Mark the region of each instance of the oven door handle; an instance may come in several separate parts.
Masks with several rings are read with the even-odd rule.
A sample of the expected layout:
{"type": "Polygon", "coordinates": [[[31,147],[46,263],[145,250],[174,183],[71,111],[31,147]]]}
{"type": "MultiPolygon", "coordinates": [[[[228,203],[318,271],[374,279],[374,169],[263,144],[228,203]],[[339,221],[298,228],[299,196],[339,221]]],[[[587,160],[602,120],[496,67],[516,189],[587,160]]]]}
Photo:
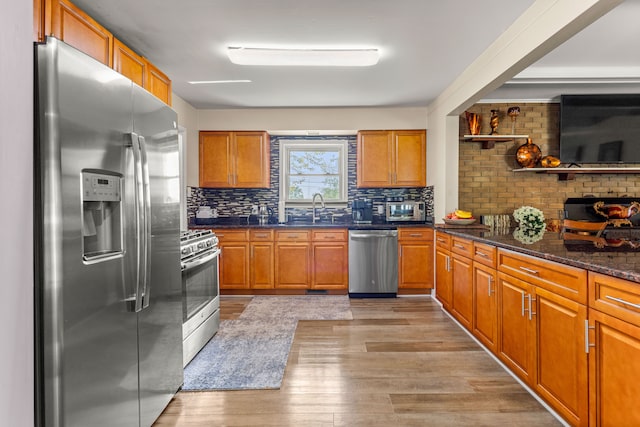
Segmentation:
{"type": "Polygon", "coordinates": [[[212,252],[184,263],[183,263],[181,268],[182,272],[186,272],[203,264],[209,262],[214,259],[220,254],[221,250],[218,248],[212,252]]]}

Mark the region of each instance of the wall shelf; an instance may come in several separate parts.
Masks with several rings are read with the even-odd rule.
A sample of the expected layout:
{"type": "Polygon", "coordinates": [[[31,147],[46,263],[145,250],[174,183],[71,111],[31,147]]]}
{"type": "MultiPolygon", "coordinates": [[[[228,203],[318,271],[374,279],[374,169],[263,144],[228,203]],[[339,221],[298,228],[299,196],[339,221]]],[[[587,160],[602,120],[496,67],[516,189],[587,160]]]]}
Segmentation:
{"type": "Polygon", "coordinates": [[[513,172],[531,172],[551,174],[558,174],[558,180],[562,181],[573,180],[576,174],[640,174],[640,168],[623,168],[601,167],[571,167],[573,168],[565,167],[566,168],[559,167],[557,168],[526,168],[514,169],[513,172]]]}
{"type": "Polygon", "coordinates": [[[495,147],[495,142],[507,142],[512,141],[518,139],[526,139],[530,136],[526,135],[501,135],[496,134],[492,135],[463,135],[462,140],[466,141],[475,142],[482,142],[482,149],[490,149],[495,147]]]}

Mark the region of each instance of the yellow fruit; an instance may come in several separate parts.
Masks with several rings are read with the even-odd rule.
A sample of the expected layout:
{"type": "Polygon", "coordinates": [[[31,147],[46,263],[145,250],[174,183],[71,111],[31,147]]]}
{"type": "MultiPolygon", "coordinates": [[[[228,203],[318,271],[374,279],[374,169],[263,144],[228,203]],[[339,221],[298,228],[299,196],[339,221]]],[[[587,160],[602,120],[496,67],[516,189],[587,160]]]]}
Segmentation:
{"type": "Polygon", "coordinates": [[[456,216],[460,218],[465,219],[472,218],[472,212],[461,210],[456,210],[455,213],[456,216]]]}

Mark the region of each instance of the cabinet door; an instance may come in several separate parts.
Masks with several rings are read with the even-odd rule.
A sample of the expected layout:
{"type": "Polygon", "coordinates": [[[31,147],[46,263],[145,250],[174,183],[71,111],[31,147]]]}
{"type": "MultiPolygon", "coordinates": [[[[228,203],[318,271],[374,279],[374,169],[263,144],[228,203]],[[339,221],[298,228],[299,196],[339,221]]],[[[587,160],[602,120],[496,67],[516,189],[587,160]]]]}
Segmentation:
{"type": "Polygon", "coordinates": [[[250,254],[250,273],[251,289],[270,289],[274,287],[274,244],[271,242],[251,242],[250,247],[251,251],[250,254]]]}
{"type": "Polygon", "coordinates": [[[339,243],[337,242],[332,244],[328,243],[313,243],[312,256],[312,289],[347,289],[348,281],[348,251],[346,243],[339,243]]]}
{"type": "Polygon", "coordinates": [[[531,294],[532,286],[520,280],[509,276],[503,273],[498,273],[498,356],[512,371],[530,385],[535,377],[535,348],[536,344],[535,335],[535,322],[528,320],[528,305],[527,295],[531,294]]]}
{"type": "Polygon", "coordinates": [[[240,242],[220,243],[221,252],[220,261],[220,289],[249,289],[249,279],[248,274],[249,268],[249,244],[240,242]]]}
{"type": "Polygon", "coordinates": [[[640,407],[638,400],[640,393],[640,327],[631,324],[602,313],[596,310],[589,309],[589,324],[594,329],[590,336],[590,341],[594,346],[589,351],[589,386],[590,426],[640,426],[640,407]]]}
{"type": "Polygon", "coordinates": [[[147,62],[144,58],[137,54],[117,39],[114,39],[113,56],[113,68],[121,74],[130,79],[135,83],[142,87],[145,87],[147,66],[147,62]]]}
{"type": "Polygon", "coordinates": [[[433,243],[429,242],[401,242],[399,245],[399,288],[415,288],[428,289],[433,288],[433,243]]]}
{"type": "Polygon", "coordinates": [[[310,279],[310,245],[303,243],[294,243],[290,244],[284,243],[277,243],[276,248],[276,288],[291,289],[305,289],[309,287],[310,279]]]}
{"type": "Polygon", "coordinates": [[[474,304],[473,317],[473,334],[490,350],[495,354],[497,351],[497,326],[498,322],[496,282],[496,278],[497,274],[495,269],[474,261],[473,266],[473,300],[474,304]]]}
{"type": "Polygon", "coordinates": [[[451,312],[458,321],[470,331],[472,330],[473,302],[473,270],[472,261],[468,258],[453,253],[451,258],[452,278],[452,295],[451,312]]]}
{"type": "Polygon", "coordinates": [[[206,187],[227,188],[232,187],[231,168],[232,136],[230,132],[208,132],[204,131],[200,132],[199,151],[199,183],[200,187],[206,187]]]}
{"type": "Polygon", "coordinates": [[[172,97],[172,84],[170,79],[161,71],[157,67],[147,60],[146,61],[146,74],[145,89],[157,97],[171,107],[172,97]]]}
{"type": "Polygon", "coordinates": [[[357,181],[357,187],[389,187],[392,183],[392,170],[391,133],[387,131],[359,131],[357,139],[357,163],[356,167],[357,181]]]}
{"type": "Polygon", "coordinates": [[[426,184],[426,132],[422,130],[393,131],[394,145],[393,143],[394,155],[394,176],[393,185],[403,187],[424,187],[426,184]]]}
{"type": "Polygon", "coordinates": [[[537,327],[537,373],[534,385],[535,391],[554,407],[559,413],[573,425],[588,425],[588,382],[587,355],[585,351],[585,322],[587,318],[587,308],[583,305],[543,289],[535,288],[535,302],[532,306],[531,316],[537,327]]]}
{"type": "Polygon", "coordinates": [[[108,66],[112,67],[112,59],[113,37],[111,33],[90,17],[70,2],[66,0],[51,0],[51,34],[68,44],[87,54],[108,66]]]}
{"type": "Polygon", "coordinates": [[[235,132],[234,135],[234,187],[241,188],[270,188],[270,141],[267,132],[235,132]]]}
{"type": "Polygon", "coordinates": [[[33,40],[36,41],[43,42],[45,38],[46,33],[45,32],[45,0],[33,0],[33,40]]]}
{"type": "Polygon", "coordinates": [[[451,270],[451,259],[449,251],[438,248],[436,248],[435,253],[436,279],[436,297],[443,305],[445,309],[450,310],[452,299],[452,287],[451,283],[452,279],[451,270]]]}

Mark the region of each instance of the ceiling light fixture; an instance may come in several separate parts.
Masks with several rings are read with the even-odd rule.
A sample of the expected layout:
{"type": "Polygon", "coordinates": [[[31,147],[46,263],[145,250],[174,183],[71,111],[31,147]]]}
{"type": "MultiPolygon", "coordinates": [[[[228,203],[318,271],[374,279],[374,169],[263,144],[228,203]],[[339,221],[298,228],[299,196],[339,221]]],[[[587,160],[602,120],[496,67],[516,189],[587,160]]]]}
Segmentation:
{"type": "Polygon", "coordinates": [[[250,83],[253,81],[249,80],[212,80],[208,81],[189,81],[188,83],[196,85],[201,84],[216,84],[237,83],[250,83]]]}
{"type": "Polygon", "coordinates": [[[228,56],[232,63],[239,65],[293,66],[371,66],[378,63],[380,55],[378,49],[309,49],[299,48],[295,49],[269,48],[228,47],[227,52],[228,56]]]}

